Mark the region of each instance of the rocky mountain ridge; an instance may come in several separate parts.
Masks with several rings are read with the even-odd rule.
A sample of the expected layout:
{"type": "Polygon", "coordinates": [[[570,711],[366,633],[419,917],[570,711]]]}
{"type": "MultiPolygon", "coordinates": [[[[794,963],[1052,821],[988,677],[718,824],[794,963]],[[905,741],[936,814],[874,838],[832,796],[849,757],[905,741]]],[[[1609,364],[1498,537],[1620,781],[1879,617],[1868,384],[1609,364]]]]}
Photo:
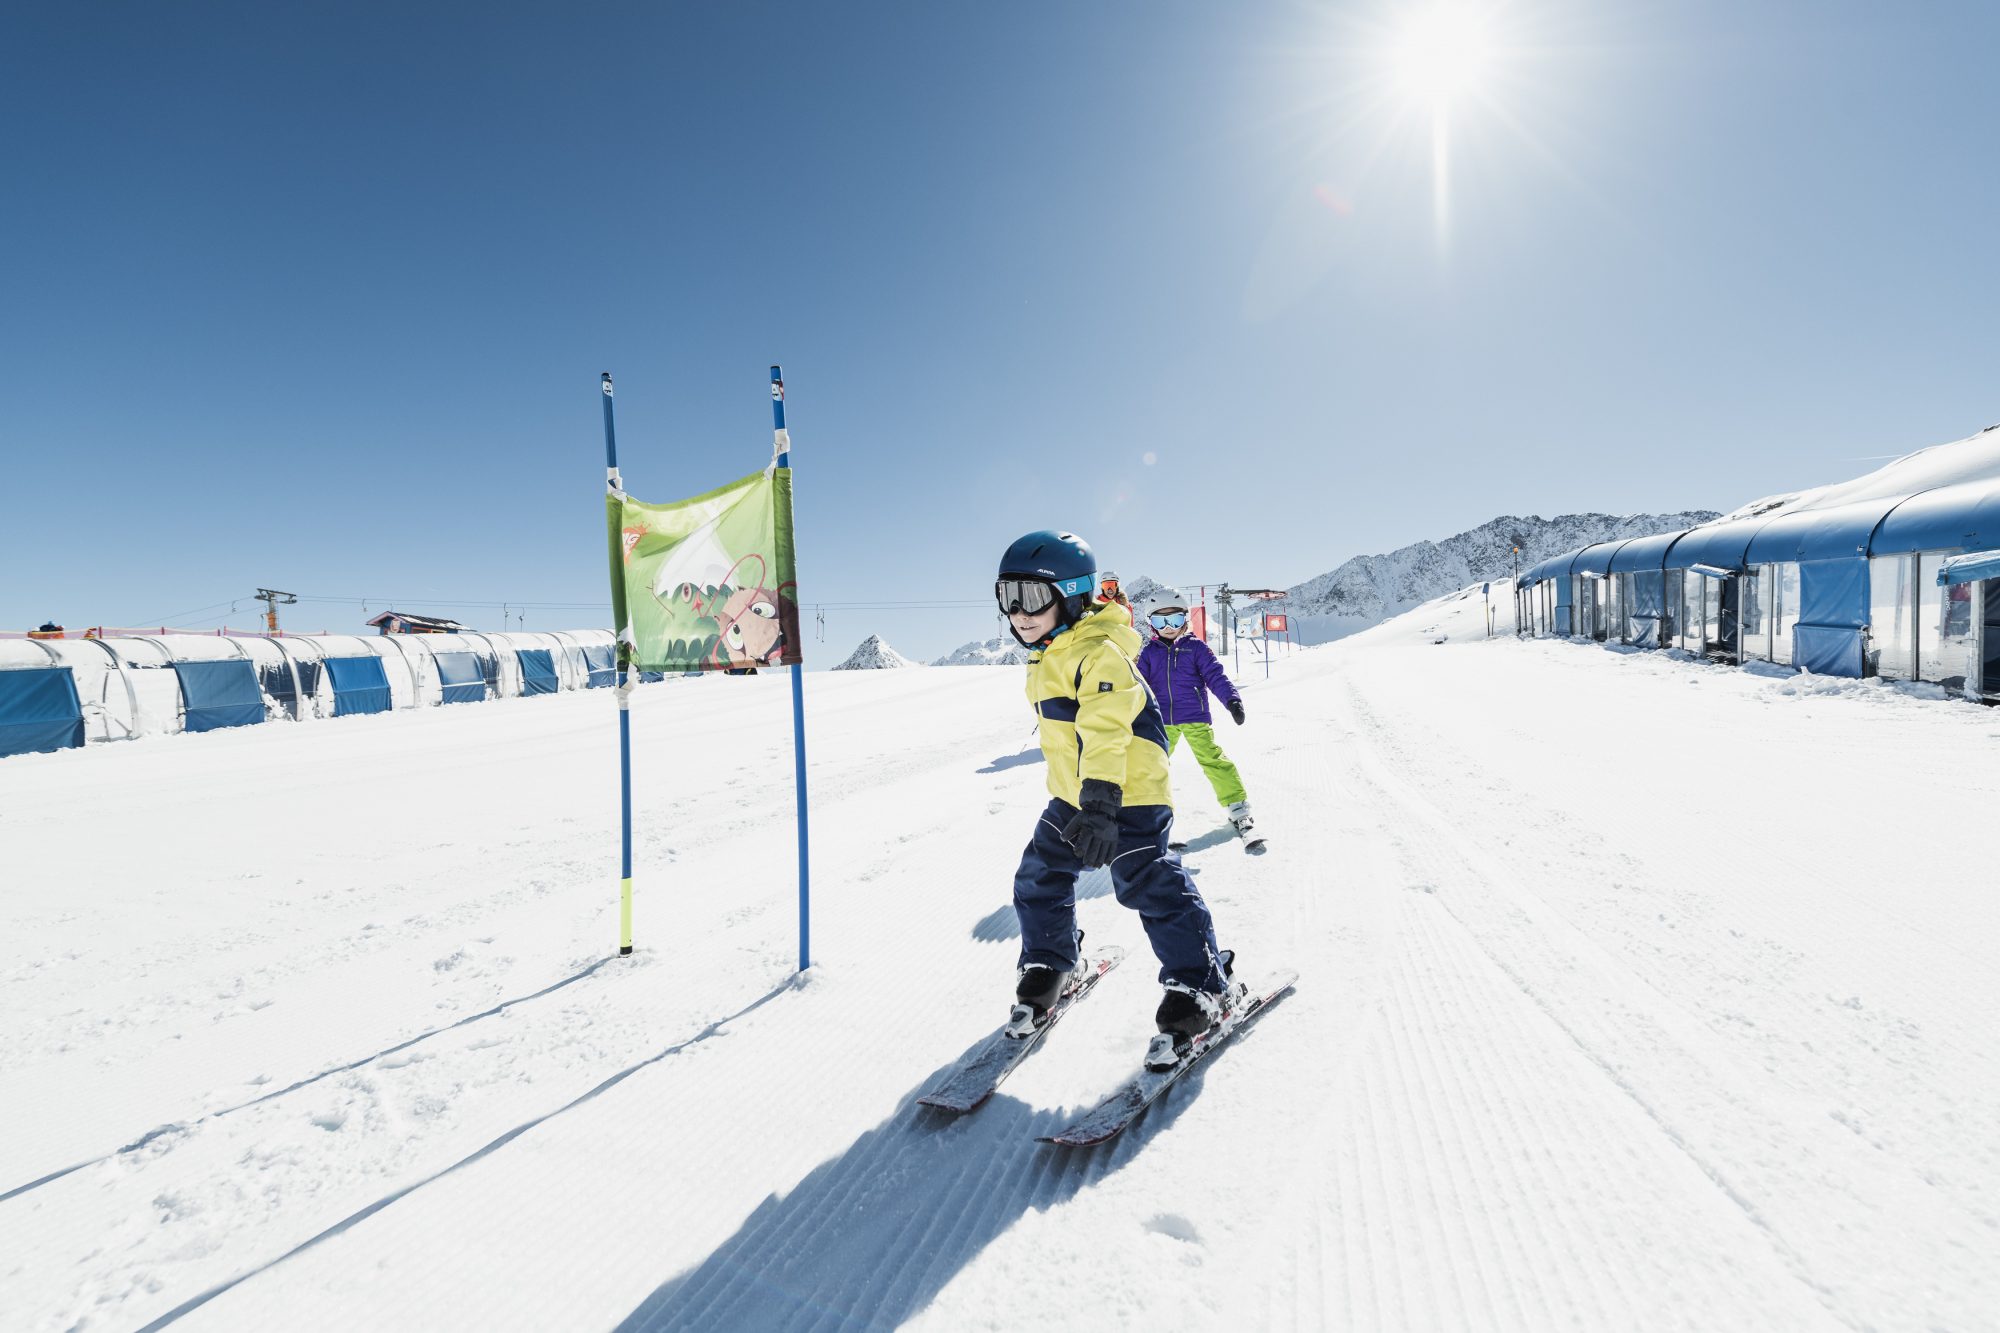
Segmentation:
{"type": "MultiPolygon", "coordinates": [[[[1420,604],[1481,582],[1501,580],[1547,557],[1595,542],[1623,539],[1688,528],[1721,517],[1715,510],[1616,516],[1598,513],[1569,514],[1553,517],[1506,515],[1439,541],[1423,540],[1388,553],[1357,556],[1329,571],[1290,588],[1283,602],[1255,603],[1259,609],[1289,611],[1296,641],[1315,644],[1354,633],[1420,604]]],[[[1028,653],[1009,636],[968,643],[930,663],[937,666],[1016,665],[1026,662],[1028,653]]],[[[1121,586],[1136,608],[1163,586],[1143,573],[1123,577],[1121,586]]],[[[1238,603],[1239,615],[1247,615],[1246,604],[1238,603]]]]}
{"type": "Polygon", "coordinates": [[[1720,517],[1715,511],[1689,511],[1674,513],[1618,516],[1592,513],[1545,517],[1505,515],[1440,541],[1421,541],[1385,554],[1356,556],[1330,571],[1290,588],[1286,601],[1296,616],[1359,622],[1352,629],[1375,623],[1427,601],[1475,583],[1510,578],[1517,566],[1522,570],[1549,556],[1595,542],[1624,539],[1686,528],[1720,517]]]}
{"type": "Polygon", "coordinates": [[[999,665],[1021,665],[1027,663],[1028,651],[1011,637],[996,638],[990,640],[970,642],[935,660],[930,665],[934,666],[999,665]]]}

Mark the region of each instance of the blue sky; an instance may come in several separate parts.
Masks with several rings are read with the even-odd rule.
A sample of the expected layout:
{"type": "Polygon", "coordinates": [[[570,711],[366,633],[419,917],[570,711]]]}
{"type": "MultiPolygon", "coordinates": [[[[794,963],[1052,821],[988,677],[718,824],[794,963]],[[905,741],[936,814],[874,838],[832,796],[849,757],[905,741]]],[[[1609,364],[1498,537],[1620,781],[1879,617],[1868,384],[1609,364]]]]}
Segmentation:
{"type": "Polygon", "coordinates": [[[796,450],[802,601],[829,605],[821,666],[873,631],[925,657],[994,629],[978,606],[916,611],[882,604],[984,599],[998,552],[1022,530],[1065,525],[1090,537],[1108,566],[1178,581],[1292,584],[1358,554],[1448,535],[1499,514],[1730,507],[1756,495],[1834,479],[2000,420],[1993,325],[1996,5],[1562,1],[1491,6],[1485,91],[1451,109],[1448,212],[1439,220],[1429,112],[1386,89],[1380,48],[1411,5],[1151,2],[1075,5],[13,5],[0,20],[0,242],[8,259],[0,312],[0,623],[253,625],[258,585],[305,593],[289,627],[345,629],[389,605],[502,627],[498,603],[527,604],[527,628],[605,622],[597,372],[615,373],[627,485],[648,500],[698,492],[754,469],[769,455],[767,365],[784,362],[796,450]]]}

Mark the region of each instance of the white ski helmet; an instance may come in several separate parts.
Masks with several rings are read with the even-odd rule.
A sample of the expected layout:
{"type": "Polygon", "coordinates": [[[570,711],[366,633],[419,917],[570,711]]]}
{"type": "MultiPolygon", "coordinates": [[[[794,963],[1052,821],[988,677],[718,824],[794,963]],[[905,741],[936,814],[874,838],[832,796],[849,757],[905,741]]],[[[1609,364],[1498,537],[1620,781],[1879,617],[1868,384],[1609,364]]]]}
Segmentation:
{"type": "Polygon", "coordinates": [[[1189,610],[1189,604],[1184,594],[1177,589],[1169,588],[1160,588],[1144,599],[1143,614],[1148,617],[1158,612],[1169,610],[1189,610]]]}

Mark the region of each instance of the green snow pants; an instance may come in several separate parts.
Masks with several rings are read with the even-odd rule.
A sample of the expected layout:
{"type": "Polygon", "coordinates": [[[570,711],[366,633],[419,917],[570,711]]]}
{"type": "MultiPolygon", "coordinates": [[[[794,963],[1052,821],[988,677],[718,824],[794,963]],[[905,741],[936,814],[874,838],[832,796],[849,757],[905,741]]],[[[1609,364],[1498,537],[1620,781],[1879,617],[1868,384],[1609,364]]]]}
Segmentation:
{"type": "Polygon", "coordinates": [[[1209,781],[1219,803],[1226,807],[1248,799],[1236,766],[1224,753],[1216,740],[1210,723],[1167,725],[1166,730],[1170,757],[1181,738],[1185,738],[1209,781]]]}

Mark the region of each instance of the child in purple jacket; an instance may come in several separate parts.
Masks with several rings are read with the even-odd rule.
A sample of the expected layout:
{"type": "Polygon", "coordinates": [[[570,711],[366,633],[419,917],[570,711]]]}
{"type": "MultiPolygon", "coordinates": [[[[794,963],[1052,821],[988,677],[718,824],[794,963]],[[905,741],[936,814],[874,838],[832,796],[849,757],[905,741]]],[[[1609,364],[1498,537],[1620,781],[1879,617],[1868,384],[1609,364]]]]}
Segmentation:
{"type": "Polygon", "coordinates": [[[1169,755],[1184,737],[1201,766],[1238,836],[1244,839],[1248,850],[1261,850],[1262,840],[1254,836],[1252,816],[1240,773],[1215,741],[1207,695],[1212,692],[1239,726],[1245,716],[1241,693],[1227,676],[1212,650],[1202,639],[1188,635],[1186,598],[1174,590],[1163,590],[1146,601],[1147,619],[1154,636],[1142,651],[1137,664],[1159,704],[1168,739],[1169,755]]]}

